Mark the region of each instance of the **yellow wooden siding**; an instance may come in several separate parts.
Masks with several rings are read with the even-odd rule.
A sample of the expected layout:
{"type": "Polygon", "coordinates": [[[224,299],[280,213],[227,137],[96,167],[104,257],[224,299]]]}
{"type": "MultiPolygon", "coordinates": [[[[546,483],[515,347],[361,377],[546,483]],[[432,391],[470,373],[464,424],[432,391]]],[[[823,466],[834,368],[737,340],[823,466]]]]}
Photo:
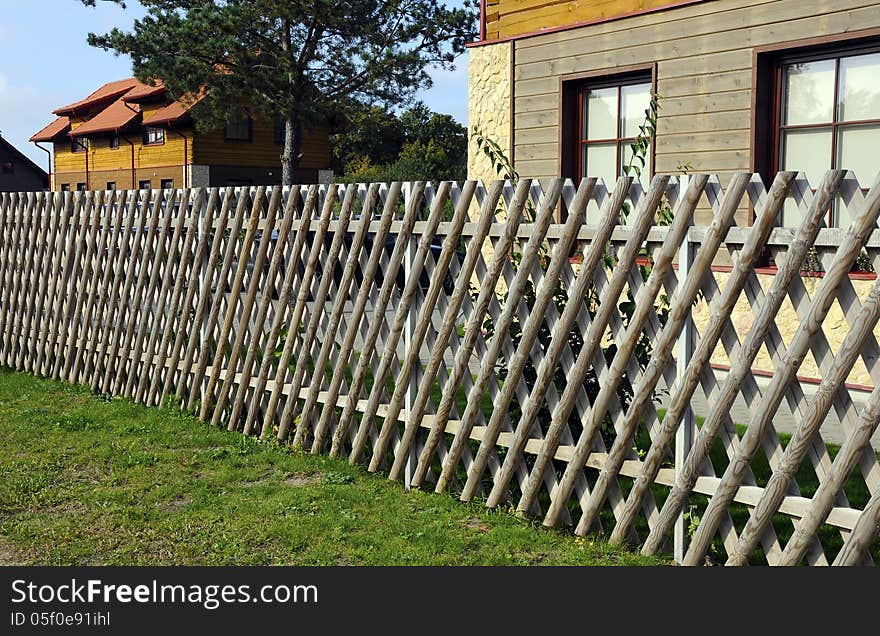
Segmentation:
{"type": "Polygon", "coordinates": [[[53,175],[54,179],[53,189],[60,190],[63,184],[67,184],[73,189],[80,183],[87,183],[90,190],[101,190],[106,188],[111,181],[117,190],[139,188],[141,181],[149,181],[152,188],[159,188],[163,180],[171,179],[175,187],[183,187],[185,182],[185,173],[183,167],[179,166],[173,167],[151,167],[136,169],[133,175],[130,169],[90,171],[87,176],[83,170],[57,173],[53,175]]]}
{"type": "MultiPolygon", "coordinates": [[[[88,181],[91,188],[104,188],[107,181],[115,181],[119,188],[132,186],[132,159],[135,171],[134,186],[141,180],[151,179],[157,183],[164,178],[173,178],[178,186],[183,184],[183,165],[238,166],[245,168],[264,168],[280,167],[281,146],[274,141],[274,125],[254,124],[252,143],[226,141],[224,131],[194,134],[193,128],[165,130],[164,143],[144,145],[142,127],[120,135],[119,149],[110,148],[108,135],[100,135],[89,139],[89,150],[82,153],[71,153],[71,141],[65,140],[54,145],[54,168],[56,187],[62,183],[76,184],[88,181]],[[86,169],[90,176],[86,180],[86,169]]],[[[304,169],[327,169],[331,163],[328,131],[324,127],[308,134],[302,149],[303,156],[300,167],[304,169]]],[[[147,119],[163,104],[147,104],[141,110],[147,119]]],[[[76,118],[70,124],[74,131],[89,118],[76,118]]]]}
{"type": "Polygon", "coordinates": [[[621,67],[656,64],[657,88],[661,98],[655,153],[657,172],[675,172],[681,162],[690,162],[697,171],[727,173],[751,168],[752,91],[754,51],[756,47],[880,27],[880,14],[876,0],[844,0],[806,4],[801,0],[717,0],[539,36],[515,41],[514,102],[515,141],[514,152],[516,167],[522,175],[545,178],[559,175],[559,128],[560,80],[583,72],[613,74],[621,67]]]}
{"type": "MultiPolygon", "coordinates": [[[[276,143],[274,124],[267,125],[254,121],[251,142],[235,141],[226,141],[224,130],[199,134],[194,146],[194,163],[201,165],[215,165],[259,167],[280,166],[281,145],[276,143]]],[[[327,129],[317,129],[306,135],[302,150],[301,168],[310,169],[327,169],[330,163],[330,151],[327,129]]]]}
{"type": "Polygon", "coordinates": [[[69,141],[54,144],[54,169],[55,173],[76,171],[85,169],[86,153],[72,153],[69,141]]]}
{"type": "MultiPolygon", "coordinates": [[[[137,167],[164,166],[174,166],[192,162],[194,156],[193,151],[193,136],[191,130],[176,131],[172,130],[165,130],[164,144],[144,145],[142,135],[135,139],[130,136],[128,138],[135,142],[135,163],[137,167]],[[184,161],[184,152],[185,148],[188,155],[184,161]],[[186,135],[186,141],[181,135],[186,135]]],[[[127,143],[121,139],[119,150],[123,150],[127,143]]]]}
{"type": "MultiPolygon", "coordinates": [[[[177,166],[192,162],[192,130],[176,131],[166,131],[164,144],[144,145],[141,131],[135,131],[121,134],[118,150],[109,147],[109,136],[94,137],[89,140],[88,160],[90,171],[113,170],[130,170],[132,165],[132,148],[129,141],[134,145],[134,168],[177,166]],[[185,161],[184,155],[185,145],[188,155],[185,161]],[[186,143],[180,135],[188,137],[186,143]]],[[[55,173],[84,171],[86,153],[72,153],[70,142],[55,143],[55,173]]]]}
{"type": "Polygon", "coordinates": [[[486,10],[486,38],[490,40],[509,37],[581,23],[606,19],[675,4],[675,0],[573,0],[569,1],[549,0],[488,0],[486,10]]]}
{"type": "Polygon", "coordinates": [[[140,110],[142,114],[142,120],[145,121],[147,120],[160,110],[161,110],[168,105],[164,102],[153,102],[155,103],[140,104],[140,110]]]}

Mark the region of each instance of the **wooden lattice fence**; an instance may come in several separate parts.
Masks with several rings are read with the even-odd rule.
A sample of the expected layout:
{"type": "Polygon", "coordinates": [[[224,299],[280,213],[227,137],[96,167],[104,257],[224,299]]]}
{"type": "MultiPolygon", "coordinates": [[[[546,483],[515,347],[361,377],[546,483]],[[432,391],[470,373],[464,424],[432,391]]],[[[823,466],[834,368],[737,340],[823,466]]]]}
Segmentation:
{"type": "Polygon", "coordinates": [[[829,172],[815,190],[802,175],[781,172],[768,190],[757,175],[736,174],[724,189],[716,176],[655,177],[647,189],[624,178],[608,187],[600,181],[438,184],[344,185],[170,191],[2,194],[0,205],[0,365],[88,385],[96,392],[125,396],[152,406],[173,402],[218,426],[361,462],[410,486],[448,491],[540,517],[548,527],[571,523],[578,534],[599,530],[655,554],[671,544],[683,563],[858,564],[880,559],[880,466],[870,440],[880,420],[880,389],[857,408],[844,382],[859,359],[880,387],[880,351],[875,334],[880,314],[880,283],[860,299],[848,275],[859,256],[880,268],[880,185],[862,189],[852,173],[829,172]],[[844,313],[848,330],[840,346],[831,346],[822,325],[835,302],[844,313]],[[823,372],[819,389],[807,396],[796,374],[809,353],[823,372]],[[832,408],[847,437],[841,449],[825,445],[821,428],[832,408]],[[795,308],[800,324],[787,343],[774,322],[784,302],[795,308]],[[791,440],[780,436],[773,423],[783,402],[799,423],[791,440]],[[806,259],[817,259],[825,274],[810,295],[801,272],[806,259]],[[774,361],[773,377],[761,383],[751,368],[762,347],[774,361]],[[830,205],[855,219],[849,229],[824,228],[830,205]],[[753,313],[749,329],[739,331],[730,318],[743,297],[753,313]],[[804,221],[796,228],[776,227],[783,206],[797,207],[804,221]],[[716,350],[726,353],[731,369],[720,378],[709,362],[716,350]],[[770,257],[779,269],[769,282],[756,276],[755,267],[770,257]],[[692,313],[699,303],[708,303],[712,316],[698,332],[692,313]],[[746,401],[750,421],[731,421],[734,400],[746,401]],[[712,265],[722,259],[734,263],[722,285],[712,265]],[[693,225],[697,208],[713,212],[709,226],[693,225]],[[755,220],[749,227],[735,227],[745,209],[755,220]],[[706,412],[694,413],[695,395],[703,395],[706,412]],[[672,212],[669,225],[657,225],[659,211],[672,212]]]}

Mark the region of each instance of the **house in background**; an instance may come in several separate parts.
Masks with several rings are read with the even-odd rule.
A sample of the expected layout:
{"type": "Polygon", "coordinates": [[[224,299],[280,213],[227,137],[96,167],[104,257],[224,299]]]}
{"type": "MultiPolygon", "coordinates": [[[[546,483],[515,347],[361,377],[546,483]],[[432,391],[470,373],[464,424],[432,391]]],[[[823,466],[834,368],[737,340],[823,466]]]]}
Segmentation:
{"type": "Polygon", "coordinates": [[[48,174],[0,135],[0,192],[30,192],[46,190],[49,184],[48,174]]]}
{"type": "MultiPolygon", "coordinates": [[[[471,45],[469,68],[469,121],[501,144],[522,176],[542,178],[596,176],[614,179],[628,160],[629,144],[639,129],[652,90],[660,94],[659,128],[648,159],[652,172],[677,173],[680,163],[689,162],[695,171],[721,174],[723,182],[734,171],[756,171],[768,182],[778,169],[803,170],[815,185],[829,168],[853,169],[863,186],[873,183],[880,165],[880,3],[848,0],[626,0],[598,3],[563,1],[534,3],[515,0],[484,0],[480,41],[471,45]]],[[[495,178],[488,163],[471,149],[469,177],[495,178]]],[[[849,223],[844,206],[835,206],[827,222],[837,226],[849,223]]],[[[786,208],[784,224],[797,224],[799,213],[786,208]]],[[[700,210],[697,221],[706,223],[710,210],[700,210]]],[[[748,211],[743,209],[737,223],[748,223],[748,211]]]]}
{"type": "MultiPolygon", "coordinates": [[[[193,105],[171,100],[161,82],[154,86],[146,85],[133,78],[107,83],[82,100],[55,110],[57,118],[30,139],[36,143],[51,143],[54,151],[54,168],[51,178],[51,190],[82,190],[168,188],[240,185],[273,185],[281,182],[282,128],[274,122],[262,122],[244,114],[231,117],[223,130],[205,132],[195,129],[190,111],[193,105]]],[[[304,140],[299,170],[295,176],[297,181],[311,183],[328,178],[330,159],[328,130],[316,129],[304,140]]]]}

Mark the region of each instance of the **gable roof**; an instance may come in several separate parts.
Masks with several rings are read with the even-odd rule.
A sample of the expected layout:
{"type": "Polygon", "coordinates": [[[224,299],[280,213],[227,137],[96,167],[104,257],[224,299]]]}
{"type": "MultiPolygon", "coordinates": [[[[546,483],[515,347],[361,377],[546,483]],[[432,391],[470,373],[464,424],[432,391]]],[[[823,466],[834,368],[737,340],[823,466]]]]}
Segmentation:
{"type": "MultiPolygon", "coordinates": [[[[165,96],[167,91],[162,80],[157,80],[151,85],[142,83],[133,77],[105,84],[85,98],[52,111],[60,117],[30,137],[32,142],[54,141],[67,134],[72,137],[86,137],[90,135],[118,131],[135,123],[142,116],[138,103],[159,99],[165,96]],[[70,118],[87,111],[101,108],[95,114],[71,132],[70,118]]],[[[151,126],[171,126],[186,120],[192,107],[203,98],[202,94],[187,104],[174,101],[156,111],[143,124],[151,126]]]]}
{"type": "Polygon", "coordinates": [[[144,86],[134,77],[112,82],[105,84],[85,98],[73,103],[54,110],[53,113],[59,115],[73,115],[80,111],[106,103],[128,92],[138,85],[144,86]]]}
{"type": "Polygon", "coordinates": [[[26,165],[32,170],[39,173],[45,180],[48,185],[48,173],[40,167],[28,157],[25,155],[8,141],[1,136],[0,137],[0,147],[4,148],[11,154],[26,165]]]}
{"type": "Polygon", "coordinates": [[[128,126],[141,117],[140,109],[137,105],[129,106],[124,98],[120,98],[93,117],[79,126],[69,134],[73,137],[85,137],[91,134],[114,132],[118,131],[128,126]]]}
{"type": "Polygon", "coordinates": [[[156,80],[153,85],[144,84],[139,82],[137,86],[125,93],[125,101],[129,103],[147,101],[164,96],[167,91],[162,80],[156,80]]]}
{"type": "Polygon", "coordinates": [[[204,91],[193,99],[185,104],[179,101],[175,101],[160,109],[143,121],[144,126],[170,126],[182,122],[188,118],[193,107],[205,97],[204,91]]]}
{"type": "Polygon", "coordinates": [[[70,130],[70,122],[68,117],[63,116],[58,118],[31,137],[29,141],[36,142],[48,142],[54,140],[70,130]]]}

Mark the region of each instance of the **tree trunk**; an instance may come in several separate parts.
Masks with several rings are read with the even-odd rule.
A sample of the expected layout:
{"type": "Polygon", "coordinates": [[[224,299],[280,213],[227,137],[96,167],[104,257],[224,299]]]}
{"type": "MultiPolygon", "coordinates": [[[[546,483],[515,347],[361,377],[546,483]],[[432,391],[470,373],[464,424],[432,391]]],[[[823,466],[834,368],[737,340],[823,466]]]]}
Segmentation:
{"type": "MultiPolygon", "coordinates": [[[[282,185],[287,186],[293,185],[297,169],[301,159],[302,137],[303,126],[300,114],[293,109],[285,114],[285,127],[282,160],[282,185]]],[[[282,48],[285,53],[290,55],[292,48],[291,20],[287,18],[283,20],[282,41],[282,48]]],[[[295,77],[288,73],[288,81],[293,82],[295,77]]]]}
{"type": "Polygon", "coordinates": [[[301,156],[303,125],[299,117],[288,113],[285,122],[284,149],[282,156],[282,185],[293,185],[297,168],[300,164],[301,156]]]}

